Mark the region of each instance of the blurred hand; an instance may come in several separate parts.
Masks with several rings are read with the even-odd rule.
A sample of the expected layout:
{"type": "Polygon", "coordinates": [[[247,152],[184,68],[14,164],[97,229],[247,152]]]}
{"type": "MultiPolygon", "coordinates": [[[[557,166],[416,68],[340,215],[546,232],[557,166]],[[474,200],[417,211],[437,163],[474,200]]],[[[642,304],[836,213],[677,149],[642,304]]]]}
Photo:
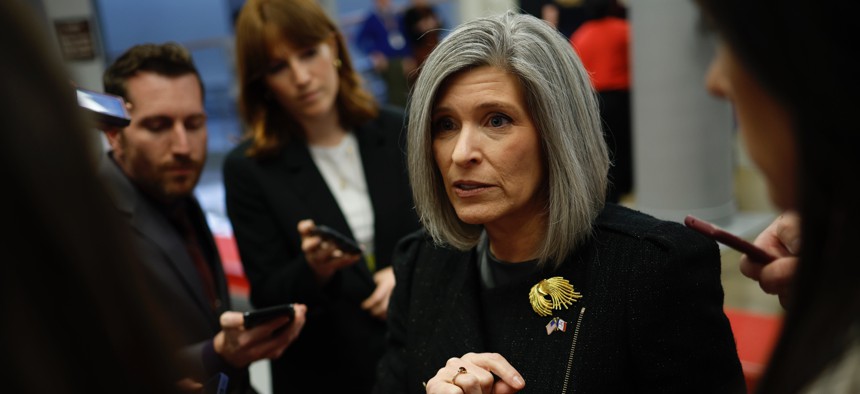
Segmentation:
{"type": "Polygon", "coordinates": [[[176,383],[177,387],[181,392],[192,393],[201,393],[204,388],[203,384],[192,379],[187,377],[183,378],[176,383]]]}
{"type": "Polygon", "coordinates": [[[305,324],[307,307],[302,304],[294,304],[295,314],[294,318],[291,322],[289,316],[282,316],[250,329],[245,329],[243,313],[231,311],[224,312],[220,317],[220,321],[222,329],[216,336],[214,340],[215,351],[227,362],[231,365],[238,368],[244,368],[253,362],[264,359],[272,359],[280,357],[283,352],[297,337],[305,324]]]}
{"type": "Polygon", "coordinates": [[[760,286],[765,293],[778,295],[780,303],[785,308],[790,298],[790,287],[796,271],[800,249],[800,219],[796,212],[787,211],[774,220],[754,241],[755,245],[777,257],[778,258],[765,266],[751,261],[746,255],[741,256],[740,269],[743,275],[759,282],[760,286]]]}
{"type": "Polygon", "coordinates": [[[522,377],[508,362],[505,358],[496,353],[468,353],[460,358],[450,358],[444,367],[439,370],[436,375],[426,383],[426,393],[442,393],[461,392],[470,394],[483,393],[505,394],[517,392],[525,387],[525,383],[522,377]],[[460,372],[460,367],[465,368],[465,372],[460,372]],[[494,381],[496,376],[500,377],[498,381],[494,381]]]}
{"type": "Polygon", "coordinates": [[[362,257],[358,254],[346,254],[330,242],[323,241],[319,236],[313,235],[313,232],[316,227],[313,220],[307,219],[299,222],[297,226],[298,231],[302,238],[301,246],[310,267],[314,272],[319,283],[326,283],[337,270],[352,265],[362,257]]]}
{"type": "Polygon", "coordinates": [[[395,283],[395,277],[393,272],[393,268],[389,266],[374,273],[374,280],[376,287],[373,293],[366,299],[361,304],[362,309],[367,310],[373,316],[382,320],[386,320],[389,302],[395,283]]]}

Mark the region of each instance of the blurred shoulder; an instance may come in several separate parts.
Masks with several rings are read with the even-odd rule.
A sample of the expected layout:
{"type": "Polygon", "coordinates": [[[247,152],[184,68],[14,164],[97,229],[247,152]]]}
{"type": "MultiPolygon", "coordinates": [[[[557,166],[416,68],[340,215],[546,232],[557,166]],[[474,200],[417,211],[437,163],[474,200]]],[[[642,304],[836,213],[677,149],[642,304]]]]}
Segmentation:
{"type": "Polygon", "coordinates": [[[252,141],[251,139],[245,139],[231,149],[230,149],[225,158],[225,163],[227,162],[246,161],[251,159],[247,152],[251,145],[252,141]]]}
{"type": "Polygon", "coordinates": [[[374,141],[379,144],[385,145],[387,141],[393,141],[392,147],[398,147],[400,151],[405,151],[406,115],[403,109],[399,107],[387,105],[382,105],[379,110],[378,115],[361,126],[356,130],[360,141],[365,141],[370,142],[374,141]]]}
{"type": "Polygon", "coordinates": [[[379,116],[382,117],[400,118],[401,119],[405,116],[405,112],[404,108],[397,106],[386,104],[382,104],[384,105],[380,105],[379,112],[379,116]]]}
{"type": "Polygon", "coordinates": [[[400,107],[388,105],[380,105],[378,116],[371,121],[371,122],[387,128],[392,127],[405,127],[405,117],[406,117],[404,109],[400,107]]]}
{"type": "Polygon", "coordinates": [[[400,260],[413,260],[419,253],[421,249],[427,246],[432,246],[433,242],[432,239],[423,227],[418,230],[412,232],[403,237],[396,243],[394,253],[399,258],[395,258],[395,261],[400,260]]]}
{"type": "Polygon", "coordinates": [[[231,185],[237,182],[247,181],[254,177],[250,174],[256,174],[260,169],[260,161],[248,155],[248,150],[250,149],[252,142],[249,138],[238,144],[229,151],[223,160],[222,169],[222,175],[226,186],[231,185]]]}
{"type": "Polygon", "coordinates": [[[698,246],[714,244],[712,240],[692,230],[677,222],[660,219],[643,212],[615,204],[608,203],[596,220],[596,227],[599,232],[607,236],[634,239],[653,243],[664,248],[671,248],[677,246],[698,246]]]}
{"type": "Polygon", "coordinates": [[[438,266],[437,262],[444,261],[469,253],[468,251],[460,251],[445,245],[438,245],[432,238],[423,227],[418,230],[412,232],[401,238],[395,246],[393,264],[424,265],[426,264],[438,266]]]}

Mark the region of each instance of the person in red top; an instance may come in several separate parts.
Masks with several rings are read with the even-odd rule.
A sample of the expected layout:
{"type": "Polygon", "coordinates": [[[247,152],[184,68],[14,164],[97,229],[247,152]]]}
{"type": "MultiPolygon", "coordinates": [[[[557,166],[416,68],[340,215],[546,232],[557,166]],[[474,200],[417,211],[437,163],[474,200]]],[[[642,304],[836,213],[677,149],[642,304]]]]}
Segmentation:
{"type": "Polygon", "coordinates": [[[618,202],[622,196],[631,192],[633,187],[630,96],[630,29],[628,21],[618,15],[623,15],[623,7],[615,0],[587,0],[585,4],[590,18],[572,33],[570,41],[590,75],[592,84],[599,94],[601,116],[607,129],[605,134],[613,162],[609,171],[610,185],[607,201],[618,202]]]}

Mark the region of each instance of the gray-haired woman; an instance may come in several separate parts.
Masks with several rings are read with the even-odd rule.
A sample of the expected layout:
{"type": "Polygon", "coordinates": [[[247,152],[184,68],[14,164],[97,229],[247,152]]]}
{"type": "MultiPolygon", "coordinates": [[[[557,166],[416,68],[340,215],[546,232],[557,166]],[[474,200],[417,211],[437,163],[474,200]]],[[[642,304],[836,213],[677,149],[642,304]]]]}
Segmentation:
{"type": "Polygon", "coordinates": [[[389,306],[389,348],[379,367],[377,393],[440,392],[494,393],[518,392],[744,392],[744,382],[730,326],[723,312],[719,253],[716,244],[676,223],[663,221],[604,201],[609,161],[601,130],[597,103],[584,68],[564,37],[538,18],[512,13],[470,21],[452,32],[427,59],[412,95],[408,141],[409,169],[417,210],[426,230],[401,240],[395,260],[396,286],[389,306]]]}

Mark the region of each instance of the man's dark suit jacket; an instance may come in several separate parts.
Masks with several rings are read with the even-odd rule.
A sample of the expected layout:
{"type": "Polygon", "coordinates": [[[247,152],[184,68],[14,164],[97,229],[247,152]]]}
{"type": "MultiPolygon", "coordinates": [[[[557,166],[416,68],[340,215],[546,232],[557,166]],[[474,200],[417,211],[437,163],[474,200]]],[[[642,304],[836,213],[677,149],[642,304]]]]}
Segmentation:
{"type": "MultiPolygon", "coordinates": [[[[297,223],[304,219],[313,219],[315,223],[327,225],[354,239],[346,220],[324,179],[315,165],[304,141],[291,141],[275,156],[261,161],[247,156],[248,142],[238,145],[226,158],[224,169],[227,208],[237,242],[243,266],[251,287],[251,302],[257,308],[289,302],[308,304],[308,319],[300,336],[271,367],[275,393],[345,392],[366,393],[370,391],[374,380],[376,364],[383,352],[385,323],[360,308],[360,303],[376,289],[373,277],[364,260],[337,272],[326,286],[318,285],[301,249],[297,223]],[[310,361],[324,359],[322,364],[310,361]]],[[[404,122],[402,112],[383,108],[378,117],[353,131],[357,139],[369,193],[374,212],[374,247],[377,269],[390,266],[392,250],[400,238],[418,229],[418,220],[414,210],[400,140],[404,122]]]]}
{"type": "Polygon", "coordinates": [[[434,377],[450,357],[461,357],[468,352],[499,352],[522,374],[526,384],[524,393],[744,393],[745,384],[731,328],[723,310],[723,293],[720,280],[720,259],[717,245],[705,237],[674,222],[664,221],[609,203],[593,225],[593,237],[569,256],[556,271],[546,270],[498,288],[482,291],[476,249],[464,252],[434,245],[422,231],[409,236],[398,246],[394,264],[397,283],[389,309],[390,348],[380,364],[377,394],[425,393],[422,382],[434,377]],[[541,280],[555,275],[569,280],[582,297],[577,303],[553,313],[568,323],[566,331],[546,332],[550,317],[541,317],[532,310],[528,297],[530,288],[541,280]]]}
{"type": "MultiPolygon", "coordinates": [[[[107,154],[100,163],[100,176],[104,179],[122,217],[131,227],[137,254],[146,268],[152,291],[166,315],[164,319],[175,332],[177,341],[186,347],[177,350],[186,364],[190,364],[191,371],[202,383],[208,379],[210,374],[204,366],[203,349],[220,330],[219,317],[222,312],[230,309],[230,300],[226,279],[218,252],[203,212],[193,195],[188,197],[190,219],[198,234],[203,252],[208,258],[215,282],[215,289],[220,306],[216,312],[209,305],[200,276],[183,242],[183,238],[161,209],[127,178],[118,165],[107,154]]],[[[230,392],[252,392],[247,369],[235,371],[228,371],[230,392]]],[[[215,357],[214,353],[207,355],[207,364],[215,357]]]]}

